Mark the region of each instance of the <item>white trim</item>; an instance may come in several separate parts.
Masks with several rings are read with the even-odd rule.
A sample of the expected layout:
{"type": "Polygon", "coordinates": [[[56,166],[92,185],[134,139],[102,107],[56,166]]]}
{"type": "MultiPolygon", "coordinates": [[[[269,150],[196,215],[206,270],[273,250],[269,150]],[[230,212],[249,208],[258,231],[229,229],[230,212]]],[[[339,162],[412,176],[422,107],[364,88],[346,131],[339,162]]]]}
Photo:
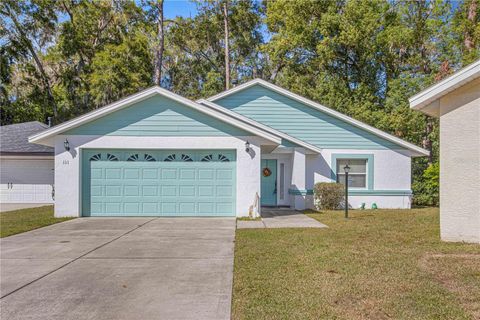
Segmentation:
{"type": "Polygon", "coordinates": [[[16,160],[14,159],[23,160],[52,160],[54,159],[54,155],[0,155],[0,159],[5,160],[16,160]]]}
{"type": "Polygon", "coordinates": [[[410,150],[414,152],[418,156],[425,156],[429,155],[429,151],[382,131],[364,123],[347,116],[341,113],[326,107],[320,104],[298,95],[261,79],[255,79],[209,98],[207,100],[212,102],[253,86],[257,84],[272,90],[280,94],[302,103],[308,106],[323,112],[369,132],[410,150]]]}
{"type": "Polygon", "coordinates": [[[125,98],[106,106],[83,115],[34,135],[30,136],[28,141],[32,143],[41,143],[41,140],[51,137],[94,120],[148,98],[157,94],[164,96],[224,122],[228,123],[236,127],[266,139],[276,144],[281,144],[281,138],[268,132],[259,129],[251,125],[247,124],[200,104],[180,96],[174,93],[159,87],[155,86],[125,98]]]}
{"type": "MultiPolygon", "coordinates": [[[[431,105],[432,103],[453,90],[479,77],[480,77],[480,59],[439,82],[420,92],[413,96],[409,99],[410,107],[416,110],[420,110],[431,105]]],[[[433,111],[429,111],[428,114],[433,115],[438,115],[433,111]]],[[[437,109],[437,106],[432,106],[436,109],[437,109]]]]}
{"type": "Polygon", "coordinates": [[[250,125],[260,128],[260,129],[290,141],[296,144],[316,153],[321,153],[322,149],[298,139],[291,136],[275,129],[244,116],[205,99],[198,99],[197,102],[229,116],[245,122],[250,125]]]}

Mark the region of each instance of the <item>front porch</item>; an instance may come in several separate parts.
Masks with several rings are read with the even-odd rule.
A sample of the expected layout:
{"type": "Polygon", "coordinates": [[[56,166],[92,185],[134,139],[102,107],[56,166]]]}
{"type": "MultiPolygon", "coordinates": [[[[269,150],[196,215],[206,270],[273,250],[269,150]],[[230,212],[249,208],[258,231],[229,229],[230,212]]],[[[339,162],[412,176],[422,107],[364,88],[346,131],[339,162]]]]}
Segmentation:
{"type": "MultiPolygon", "coordinates": [[[[269,212],[267,208],[284,208],[298,210],[305,210],[313,200],[310,193],[307,190],[307,176],[306,172],[307,162],[307,152],[304,148],[290,147],[285,147],[281,146],[270,152],[264,152],[262,149],[260,172],[261,177],[260,181],[261,185],[260,205],[262,206],[261,213],[263,217],[265,212],[269,212]]],[[[312,186],[309,186],[311,191],[312,186]]]]}

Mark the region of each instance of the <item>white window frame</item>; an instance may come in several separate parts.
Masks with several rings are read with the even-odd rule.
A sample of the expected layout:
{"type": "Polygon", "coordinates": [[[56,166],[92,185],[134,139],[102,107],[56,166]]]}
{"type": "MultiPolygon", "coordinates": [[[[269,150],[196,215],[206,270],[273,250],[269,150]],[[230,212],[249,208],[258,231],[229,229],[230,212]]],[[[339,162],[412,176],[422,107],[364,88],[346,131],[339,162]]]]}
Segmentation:
{"type": "Polygon", "coordinates": [[[340,183],[340,178],[341,176],[345,176],[345,172],[343,171],[343,167],[339,166],[339,161],[361,160],[365,161],[365,172],[363,173],[359,173],[349,172],[349,176],[350,174],[359,175],[364,175],[365,177],[365,185],[361,187],[353,187],[349,185],[348,189],[363,190],[367,190],[369,186],[369,159],[367,158],[356,158],[340,157],[335,159],[336,163],[335,166],[336,170],[335,175],[337,184],[338,183],[340,183]]]}
{"type": "Polygon", "coordinates": [[[374,190],[374,177],[375,165],[374,163],[375,157],[373,153],[332,153],[331,156],[330,168],[331,170],[331,181],[336,183],[337,179],[336,175],[337,171],[337,159],[367,159],[367,188],[353,188],[351,189],[364,190],[374,190]]]}

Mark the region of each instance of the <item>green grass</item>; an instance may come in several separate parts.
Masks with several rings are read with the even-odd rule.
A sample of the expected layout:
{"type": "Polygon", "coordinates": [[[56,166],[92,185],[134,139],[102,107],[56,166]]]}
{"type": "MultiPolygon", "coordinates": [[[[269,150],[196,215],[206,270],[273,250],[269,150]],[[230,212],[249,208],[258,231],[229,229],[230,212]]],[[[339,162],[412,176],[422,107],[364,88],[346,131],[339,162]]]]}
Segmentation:
{"type": "Polygon", "coordinates": [[[262,220],[261,217],[254,217],[256,218],[248,217],[240,217],[236,219],[238,220],[236,221],[260,221],[262,220]]]}
{"type": "Polygon", "coordinates": [[[53,214],[53,206],[44,206],[42,207],[24,209],[0,213],[0,238],[28,231],[42,227],[72,219],[73,218],[55,218],[53,214]]]}
{"type": "Polygon", "coordinates": [[[350,211],[350,220],[345,220],[341,211],[307,214],[327,225],[329,229],[237,229],[235,253],[233,310],[233,319],[480,319],[480,245],[441,242],[439,238],[439,220],[437,207],[424,209],[400,210],[350,211]]]}

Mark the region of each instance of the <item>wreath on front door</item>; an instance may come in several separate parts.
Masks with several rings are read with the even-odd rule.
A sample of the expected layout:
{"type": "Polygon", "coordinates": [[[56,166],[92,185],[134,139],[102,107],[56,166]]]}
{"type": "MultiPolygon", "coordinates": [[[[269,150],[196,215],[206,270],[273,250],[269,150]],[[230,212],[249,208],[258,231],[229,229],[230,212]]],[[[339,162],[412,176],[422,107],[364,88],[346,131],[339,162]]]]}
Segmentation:
{"type": "Polygon", "coordinates": [[[266,177],[270,176],[272,174],[271,170],[267,167],[263,169],[263,176],[266,177]]]}

